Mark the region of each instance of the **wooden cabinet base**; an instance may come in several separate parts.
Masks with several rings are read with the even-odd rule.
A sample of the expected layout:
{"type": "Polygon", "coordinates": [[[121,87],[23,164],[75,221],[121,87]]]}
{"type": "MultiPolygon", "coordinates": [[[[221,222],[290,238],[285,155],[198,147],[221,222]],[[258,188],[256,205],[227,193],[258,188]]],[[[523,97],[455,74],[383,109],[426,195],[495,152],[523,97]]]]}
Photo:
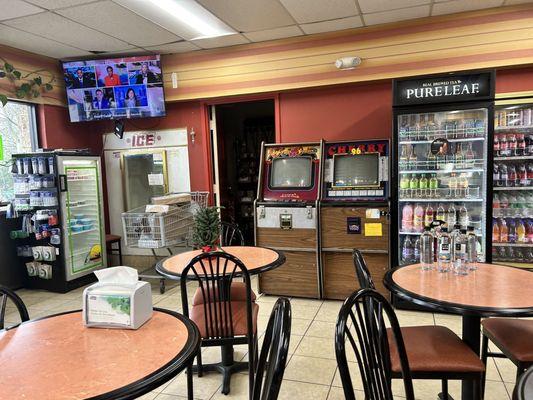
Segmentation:
{"type": "MultiPolygon", "coordinates": [[[[344,300],[354,291],[360,288],[357,279],[353,262],[351,252],[324,252],[322,255],[324,275],[324,298],[331,299],[344,300]]],[[[364,257],[377,290],[388,299],[391,293],[383,286],[383,279],[386,272],[389,268],[389,258],[388,254],[377,254],[365,253],[364,257]]]]}
{"type": "Polygon", "coordinates": [[[284,251],[286,258],[286,262],[281,266],[265,273],[260,274],[259,279],[259,286],[260,292],[267,294],[313,298],[319,298],[317,270],[316,253],[312,252],[284,251]]]}

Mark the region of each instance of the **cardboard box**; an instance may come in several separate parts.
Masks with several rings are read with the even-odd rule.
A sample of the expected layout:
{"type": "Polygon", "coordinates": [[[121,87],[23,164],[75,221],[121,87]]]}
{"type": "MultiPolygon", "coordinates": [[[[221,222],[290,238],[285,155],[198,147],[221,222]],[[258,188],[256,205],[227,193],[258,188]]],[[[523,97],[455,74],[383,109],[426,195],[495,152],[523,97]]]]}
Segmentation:
{"type": "Polygon", "coordinates": [[[179,194],[171,194],[162,196],[152,197],[152,204],[159,205],[170,205],[190,203],[191,201],[191,195],[188,193],[181,193],[179,194]]]}

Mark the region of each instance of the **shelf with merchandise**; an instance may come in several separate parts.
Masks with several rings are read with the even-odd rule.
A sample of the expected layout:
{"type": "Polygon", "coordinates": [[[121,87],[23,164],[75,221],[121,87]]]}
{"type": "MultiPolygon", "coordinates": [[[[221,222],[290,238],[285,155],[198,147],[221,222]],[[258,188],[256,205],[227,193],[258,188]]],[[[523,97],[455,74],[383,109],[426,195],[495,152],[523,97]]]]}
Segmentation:
{"type": "Polygon", "coordinates": [[[492,188],[494,189],[492,190],[499,191],[532,191],[533,189],[533,187],[531,186],[523,186],[505,187],[501,187],[497,186],[492,188]]]}
{"type": "Polygon", "coordinates": [[[407,197],[423,201],[428,201],[437,199],[451,200],[455,201],[454,198],[479,199],[480,188],[477,186],[467,187],[461,186],[450,188],[400,188],[400,200],[403,200],[402,197],[407,197]]]}
{"type": "Polygon", "coordinates": [[[481,198],[429,198],[425,199],[421,198],[401,198],[397,201],[402,202],[415,202],[424,203],[429,202],[436,203],[440,202],[444,203],[448,203],[453,202],[451,203],[472,202],[482,202],[485,200],[481,198]]]}
{"type": "Polygon", "coordinates": [[[481,173],[485,171],[484,169],[480,168],[466,168],[460,169],[451,169],[450,170],[444,169],[412,169],[400,170],[398,174],[433,174],[431,173],[439,174],[462,173],[481,173]]]}
{"type": "Polygon", "coordinates": [[[448,138],[444,136],[440,136],[436,137],[433,139],[414,140],[408,139],[404,140],[400,135],[399,143],[400,145],[407,144],[431,144],[434,140],[439,139],[447,139],[450,143],[461,142],[484,141],[487,139],[483,136],[479,136],[462,138],[448,138]]]}
{"type": "Polygon", "coordinates": [[[522,130],[533,130],[533,125],[516,125],[512,126],[496,126],[494,127],[495,131],[503,131],[522,130]]]}
{"type": "Polygon", "coordinates": [[[533,160],[533,154],[529,155],[519,156],[500,156],[494,157],[494,161],[520,161],[524,160],[525,161],[529,160],[533,160]]]}
{"type": "Polygon", "coordinates": [[[516,243],[504,242],[493,242],[492,245],[494,247],[509,247],[528,248],[533,248],[533,243],[516,243]]]}
{"type": "MultiPolygon", "coordinates": [[[[406,235],[419,236],[423,233],[421,232],[419,232],[403,231],[399,231],[400,236],[401,235],[406,235]]],[[[482,237],[482,234],[478,232],[475,232],[476,236],[481,237],[482,237]]]]}

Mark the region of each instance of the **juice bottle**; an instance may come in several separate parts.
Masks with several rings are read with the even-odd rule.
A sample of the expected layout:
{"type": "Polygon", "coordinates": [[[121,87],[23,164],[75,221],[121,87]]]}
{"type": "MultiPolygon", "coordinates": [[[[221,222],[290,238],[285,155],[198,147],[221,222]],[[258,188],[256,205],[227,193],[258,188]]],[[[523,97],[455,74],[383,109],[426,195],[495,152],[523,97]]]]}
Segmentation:
{"type": "Polygon", "coordinates": [[[446,213],[444,207],[442,203],[439,203],[436,214],[436,219],[443,222],[444,223],[446,223],[446,213]]]}
{"type": "Polygon", "coordinates": [[[416,194],[418,190],[419,184],[419,180],[416,174],[413,174],[411,177],[410,182],[409,189],[410,187],[411,195],[414,197],[416,194]]]}
{"type": "Polygon", "coordinates": [[[429,227],[433,221],[434,219],[434,210],[431,204],[428,204],[425,210],[424,215],[424,225],[427,227],[429,227]]]}
{"type": "Polygon", "coordinates": [[[504,218],[500,218],[499,220],[500,234],[500,242],[505,243],[509,242],[508,241],[508,229],[506,221],[504,218]]]}
{"type": "Polygon", "coordinates": [[[426,175],[422,174],[420,179],[419,182],[419,197],[426,198],[428,197],[429,183],[429,181],[426,175]]]}
{"type": "Polygon", "coordinates": [[[413,231],[416,232],[421,232],[423,231],[424,223],[424,209],[421,205],[417,203],[414,209],[413,226],[413,231]]]}
{"type": "Polygon", "coordinates": [[[400,180],[400,192],[402,196],[402,197],[406,197],[409,188],[410,180],[408,175],[406,174],[402,174],[402,176],[400,180]]]}
{"type": "Polygon", "coordinates": [[[402,231],[407,232],[411,232],[413,229],[413,209],[412,204],[408,203],[403,207],[402,212],[402,231]]]}
{"type": "Polygon", "coordinates": [[[403,170],[407,169],[408,165],[409,155],[408,145],[402,145],[401,152],[399,160],[399,165],[401,170],[403,170]]]}
{"type": "Polygon", "coordinates": [[[496,218],[493,218],[492,231],[492,242],[497,243],[499,243],[501,238],[500,237],[500,227],[496,218]]]}
{"type": "Polygon", "coordinates": [[[437,195],[439,184],[436,174],[432,174],[432,175],[429,182],[430,196],[431,197],[437,197],[437,195]]]}
{"type": "Polygon", "coordinates": [[[501,215],[500,206],[500,198],[498,194],[494,192],[493,197],[493,214],[496,218],[497,217],[501,215]]]}
{"type": "Polygon", "coordinates": [[[457,197],[457,193],[458,181],[455,173],[452,173],[450,178],[449,179],[448,183],[449,189],[449,197],[454,198],[452,197],[457,197]]]}
{"type": "Polygon", "coordinates": [[[517,222],[516,229],[517,240],[515,240],[519,243],[526,243],[526,228],[523,220],[521,219],[520,218],[517,222]]]}

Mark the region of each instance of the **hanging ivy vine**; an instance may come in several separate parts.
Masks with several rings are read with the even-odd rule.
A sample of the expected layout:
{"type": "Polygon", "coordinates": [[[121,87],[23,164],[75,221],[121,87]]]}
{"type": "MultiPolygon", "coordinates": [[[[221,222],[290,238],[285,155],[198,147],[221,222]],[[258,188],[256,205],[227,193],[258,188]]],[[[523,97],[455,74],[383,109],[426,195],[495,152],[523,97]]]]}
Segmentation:
{"type": "MultiPolygon", "coordinates": [[[[0,79],[7,79],[12,82],[15,88],[14,94],[17,99],[27,99],[36,98],[40,96],[42,92],[47,92],[53,89],[52,83],[56,80],[52,73],[50,78],[46,83],[40,75],[36,75],[40,72],[46,72],[46,70],[37,70],[29,72],[23,75],[21,71],[17,69],[11,64],[1,57],[0,59],[3,63],[0,67],[0,79]]],[[[6,94],[0,94],[0,102],[4,106],[7,104],[8,98],[6,94]]]]}

